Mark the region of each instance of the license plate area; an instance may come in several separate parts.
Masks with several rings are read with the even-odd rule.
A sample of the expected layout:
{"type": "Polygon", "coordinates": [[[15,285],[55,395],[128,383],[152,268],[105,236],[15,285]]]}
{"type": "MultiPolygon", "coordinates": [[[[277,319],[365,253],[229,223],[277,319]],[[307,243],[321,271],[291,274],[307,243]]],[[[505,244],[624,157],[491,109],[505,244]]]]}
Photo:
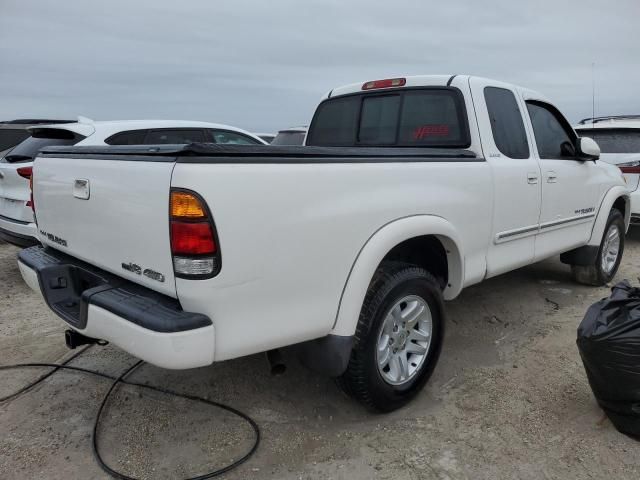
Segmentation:
{"type": "Polygon", "coordinates": [[[86,328],[88,304],[88,300],[92,294],[113,288],[105,278],[73,265],[54,265],[40,270],[40,277],[41,289],[46,301],[51,309],[71,325],[79,329],[86,328]]]}

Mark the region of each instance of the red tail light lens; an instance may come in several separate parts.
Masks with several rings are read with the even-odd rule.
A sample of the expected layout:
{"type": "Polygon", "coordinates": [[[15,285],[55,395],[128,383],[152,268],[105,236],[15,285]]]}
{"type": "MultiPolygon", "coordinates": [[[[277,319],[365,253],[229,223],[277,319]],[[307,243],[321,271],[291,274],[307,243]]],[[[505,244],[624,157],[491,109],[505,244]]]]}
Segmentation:
{"type": "Polygon", "coordinates": [[[27,167],[21,167],[16,170],[19,176],[20,176],[27,179],[31,179],[33,166],[29,166],[27,167]]]}
{"type": "Polygon", "coordinates": [[[30,200],[26,202],[26,207],[31,207],[35,214],[35,206],[33,196],[33,169],[32,165],[27,167],[21,167],[16,170],[18,175],[29,180],[30,196],[30,200]]]}
{"type": "Polygon", "coordinates": [[[400,87],[406,84],[406,78],[395,78],[393,79],[386,79],[371,81],[364,83],[361,90],[369,90],[374,89],[385,88],[400,87]]]}
{"type": "Polygon", "coordinates": [[[212,229],[209,223],[189,223],[177,221],[171,221],[171,239],[172,253],[175,255],[193,255],[214,254],[216,251],[216,247],[212,229]]]}
{"type": "Polygon", "coordinates": [[[640,165],[636,166],[621,166],[619,167],[623,174],[640,174],[640,165]]]}
{"type": "Polygon", "coordinates": [[[177,277],[194,279],[205,278],[210,278],[218,273],[220,268],[220,255],[215,228],[212,217],[204,200],[194,192],[182,189],[171,190],[169,210],[171,249],[173,257],[174,272],[177,277]]]}

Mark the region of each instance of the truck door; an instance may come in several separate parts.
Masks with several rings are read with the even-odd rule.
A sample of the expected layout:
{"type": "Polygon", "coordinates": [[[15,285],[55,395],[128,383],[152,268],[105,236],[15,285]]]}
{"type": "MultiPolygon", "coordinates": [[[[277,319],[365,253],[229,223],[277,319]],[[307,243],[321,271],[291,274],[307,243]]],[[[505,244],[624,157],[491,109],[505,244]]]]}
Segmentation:
{"type": "Polygon", "coordinates": [[[540,169],[538,161],[534,155],[531,140],[527,135],[523,119],[523,113],[526,108],[522,100],[510,86],[496,82],[478,78],[470,78],[470,85],[485,158],[492,168],[494,196],[492,233],[487,253],[487,276],[490,277],[533,262],[534,257],[535,237],[538,230],[541,200],[540,169]]]}
{"type": "Polygon", "coordinates": [[[599,193],[599,179],[595,162],[577,160],[575,147],[577,136],[567,121],[553,105],[541,100],[525,98],[528,114],[527,122],[531,129],[535,142],[535,151],[541,167],[542,204],[540,219],[540,230],[536,239],[535,252],[535,260],[540,260],[585,244],[589,239],[596,213],[599,193]]]}

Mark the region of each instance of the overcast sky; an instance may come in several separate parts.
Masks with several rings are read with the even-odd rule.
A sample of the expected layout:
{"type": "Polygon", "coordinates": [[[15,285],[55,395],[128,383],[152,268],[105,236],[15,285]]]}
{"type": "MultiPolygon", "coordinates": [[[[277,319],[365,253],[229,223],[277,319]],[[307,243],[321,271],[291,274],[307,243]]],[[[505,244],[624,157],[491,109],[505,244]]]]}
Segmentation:
{"type": "Polygon", "coordinates": [[[592,63],[595,63],[596,114],[640,113],[640,0],[465,0],[382,0],[233,0],[0,0],[0,118],[51,117],[74,118],[79,114],[99,120],[151,118],[201,120],[230,124],[256,131],[272,131],[289,126],[308,123],[318,99],[329,89],[346,83],[410,74],[470,73],[520,84],[546,93],[573,121],[591,115],[592,63]]]}

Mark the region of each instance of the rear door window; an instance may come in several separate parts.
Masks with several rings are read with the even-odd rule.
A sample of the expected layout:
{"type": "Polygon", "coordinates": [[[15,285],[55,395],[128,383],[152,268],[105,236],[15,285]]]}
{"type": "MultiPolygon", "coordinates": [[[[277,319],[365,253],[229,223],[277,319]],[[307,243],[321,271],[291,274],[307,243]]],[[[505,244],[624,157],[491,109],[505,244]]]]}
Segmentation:
{"type": "Polygon", "coordinates": [[[150,130],[145,139],[144,143],[148,145],[165,144],[181,144],[200,143],[205,142],[204,130],[200,129],[156,129],[154,130],[150,130]]]}
{"type": "Polygon", "coordinates": [[[494,87],[485,87],[484,94],[490,120],[494,141],[499,151],[504,155],[510,158],[519,159],[529,158],[529,149],[523,119],[514,94],[509,89],[494,87]]]}
{"type": "Polygon", "coordinates": [[[356,94],[346,97],[327,100],[320,105],[310,128],[307,141],[307,145],[330,146],[355,146],[447,147],[466,148],[471,144],[462,94],[456,89],[445,87],[429,88],[398,90],[387,93],[356,94]]]}
{"type": "Polygon", "coordinates": [[[245,135],[235,132],[220,130],[210,130],[210,134],[212,135],[213,139],[216,144],[228,144],[245,145],[249,145],[262,144],[254,139],[245,135]]]}
{"type": "Polygon", "coordinates": [[[149,130],[144,129],[138,130],[125,131],[114,135],[106,139],[105,143],[109,145],[140,145],[144,144],[145,137],[148,131],[149,130]]]}

